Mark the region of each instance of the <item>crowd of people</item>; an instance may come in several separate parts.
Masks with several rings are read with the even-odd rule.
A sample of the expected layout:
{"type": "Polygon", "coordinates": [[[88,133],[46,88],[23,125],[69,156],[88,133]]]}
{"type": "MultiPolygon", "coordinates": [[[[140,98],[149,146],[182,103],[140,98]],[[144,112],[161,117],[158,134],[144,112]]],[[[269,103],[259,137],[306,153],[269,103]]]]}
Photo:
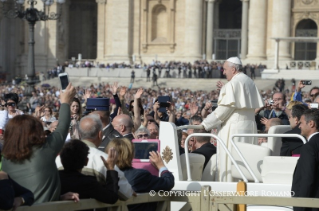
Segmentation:
{"type": "MultiPolygon", "coordinates": [[[[308,108],[319,104],[319,87],[313,87],[309,93],[301,92],[305,85],[300,81],[294,91],[289,89],[284,90],[284,80],[279,81],[281,90],[258,90],[251,78],[245,74],[240,59],[231,57],[221,67],[228,83],[217,82],[217,89],[195,91],[169,88],[147,89],[129,89],[116,83],[92,84],[88,87],[74,87],[70,84],[63,93],[56,87],[36,87],[30,99],[23,95],[25,87],[17,85],[0,86],[1,97],[0,122],[0,132],[2,160],[2,172],[0,172],[0,185],[5,185],[13,191],[12,200],[3,208],[1,203],[0,209],[16,206],[60,200],[78,200],[86,198],[93,198],[106,203],[115,203],[118,199],[125,200],[138,193],[172,189],[174,185],[174,176],[165,166],[159,152],[150,151],[149,157],[151,162],[159,172],[159,176],[155,176],[146,170],[133,168],[134,148],[133,139],[159,139],[160,121],[167,121],[179,125],[200,125],[201,129],[181,131],[178,134],[180,155],[186,151],[204,155],[205,159],[204,168],[212,156],[217,152],[221,163],[219,181],[232,181],[231,175],[227,173],[231,165],[214,140],[206,137],[196,137],[191,139],[187,147],[184,140],[192,133],[215,133],[227,143],[231,134],[244,132],[246,133],[267,132],[271,126],[280,124],[291,125],[293,132],[304,135],[310,142],[305,148],[300,140],[285,139],[281,150],[282,156],[301,156],[301,162],[297,164],[293,187],[299,197],[314,197],[313,192],[307,193],[298,189],[299,186],[307,186],[309,182],[317,181],[317,177],[313,176],[312,181],[305,181],[300,171],[304,170],[301,165],[306,162],[311,162],[311,169],[305,169],[316,175],[312,168],[317,164],[314,156],[302,156],[310,150],[315,155],[319,150],[313,140],[318,136],[313,134],[319,131],[319,113],[308,108]]],[[[156,203],[130,205],[128,210],[156,210],[156,203]]],[[[244,139],[245,142],[257,144],[254,139],[244,139]]],[[[6,195],[0,187],[0,199],[6,195]]],[[[206,63],[194,63],[206,67],[206,63]]],[[[268,140],[259,140],[260,144],[268,140]]]]}
{"type": "MultiPolygon", "coordinates": [[[[194,62],[168,61],[163,62],[154,60],[149,64],[129,64],[123,63],[103,64],[86,61],[73,63],[71,62],[66,62],[62,65],[59,64],[53,68],[48,70],[47,73],[43,75],[44,79],[50,79],[58,76],[59,73],[64,72],[66,67],[73,68],[100,68],[108,70],[113,69],[121,68],[132,69],[143,69],[146,73],[148,79],[156,75],[157,79],[162,77],[167,78],[212,78],[216,77],[223,78],[223,68],[222,61],[213,61],[209,62],[206,60],[199,60],[194,62]],[[218,71],[217,75],[213,73],[218,71]]],[[[249,76],[254,79],[256,78],[256,71],[260,72],[264,70],[267,66],[260,64],[248,64],[243,67],[243,72],[249,76]]]]}

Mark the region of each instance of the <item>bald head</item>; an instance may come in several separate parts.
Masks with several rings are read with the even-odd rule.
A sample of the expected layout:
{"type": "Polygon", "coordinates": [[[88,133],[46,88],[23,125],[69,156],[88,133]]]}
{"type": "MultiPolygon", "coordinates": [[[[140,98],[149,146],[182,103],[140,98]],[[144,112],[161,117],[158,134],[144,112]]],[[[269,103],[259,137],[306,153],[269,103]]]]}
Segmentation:
{"type": "Polygon", "coordinates": [[[101,140],[102,123],[98,115],[90,115],[81,119],[79,126],[79,130],[80,136],[82,140],[88,140],[95,143],[97,145],[99,145],[101,140]]]}
{"type": "Polygon", "coordinates": [[[130,116],[129,116],[125,114],[122,114],[117,116],[113,119],[112,124],[115,130],[117,130],[121,135],[125,135],[131,133],[133,128],[133,122],[130,116]]]}

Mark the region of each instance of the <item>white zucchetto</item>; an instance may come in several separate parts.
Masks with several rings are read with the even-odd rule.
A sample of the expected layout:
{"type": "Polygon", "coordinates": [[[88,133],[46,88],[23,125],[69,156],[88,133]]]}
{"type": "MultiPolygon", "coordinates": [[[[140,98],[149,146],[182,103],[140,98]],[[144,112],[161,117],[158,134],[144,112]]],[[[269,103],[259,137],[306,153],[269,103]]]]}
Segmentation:
{"type": "Polygon", "coordinates": [[[242,65],[241,60],[237,57],[230,57],[230,58],[225,61],[227,61],[233,63],[233,64],[242,65]]]}

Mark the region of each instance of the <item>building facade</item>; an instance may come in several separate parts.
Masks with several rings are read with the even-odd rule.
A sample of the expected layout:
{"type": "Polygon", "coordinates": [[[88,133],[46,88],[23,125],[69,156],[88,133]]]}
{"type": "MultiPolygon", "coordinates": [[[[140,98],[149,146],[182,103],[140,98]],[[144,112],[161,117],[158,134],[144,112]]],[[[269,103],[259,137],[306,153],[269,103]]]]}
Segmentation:
{"type": "MultiPolygon", "coordinates": [[[[154,60],[165,61],[187,61],[192,62],[199,59],[216,60],[223,60],[231,56],[240,56],[245,63],[262,63],[271,68],[273,64],[276,44],[272,37],[318,37],[319,11],[319,0],[67,0],[62,6],[62,17],[57,21],[37,22],[35,30],[36,34],[35,41],[36,71],[44,72],[58,64],[71,59],[78,59],[80,53],[82,60],[88,60],[106,64],[115,62],[138,63],[149,63],[154,60]]],[[[26,70],[28,47],[28,24],[22,20],[4,18],[1,13],[0,38],[0,59],[1,67],[0,71],[5,72],[11,77],[24,74],[26,70]]],[[[318,43],[306,43],[280,42],[279,49],[279,59],[281,68],[292,65],[292,61],[319,61],[318,43]]],[[[54,3],[49,10],[56,11],[61,6],[54,3]]],[[[37,8],[41,10],[42,2],[38,1],[37,8]]]]}

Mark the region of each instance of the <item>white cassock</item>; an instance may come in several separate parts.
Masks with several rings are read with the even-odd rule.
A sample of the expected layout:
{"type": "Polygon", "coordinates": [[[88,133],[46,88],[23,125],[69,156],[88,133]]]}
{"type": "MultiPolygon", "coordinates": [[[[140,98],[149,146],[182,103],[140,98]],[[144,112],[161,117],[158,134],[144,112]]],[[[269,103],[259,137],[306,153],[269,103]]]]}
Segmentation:
{"type": "MultiPolygon", "coordinates": [[[[235,134],[242,133],[246,134],[251,133],[257,133],[257,129],[255,119],[255,108],[263,107],[263,101],[253,81],[246,75],[242,73],[238,73],[227,83],[221,89],[218,101],[218,106],[214,112],[207,116],[207,117],[202,123],[206,130],[208,131],[220,125],[221,127],[218,133],[218,135],[224,142],[230,152],[231,152],[230,135],[235,134]]],[[[231,161],[228,157],[224,149],[217,142],[217,155],[219,174],[219,181],[232,182],[231,171],[231,161]]],[[[234,138],[234,141],[237,141],[247,143],[254,143],[255,138],[241,137],[243,138],[234,138]]]]}

